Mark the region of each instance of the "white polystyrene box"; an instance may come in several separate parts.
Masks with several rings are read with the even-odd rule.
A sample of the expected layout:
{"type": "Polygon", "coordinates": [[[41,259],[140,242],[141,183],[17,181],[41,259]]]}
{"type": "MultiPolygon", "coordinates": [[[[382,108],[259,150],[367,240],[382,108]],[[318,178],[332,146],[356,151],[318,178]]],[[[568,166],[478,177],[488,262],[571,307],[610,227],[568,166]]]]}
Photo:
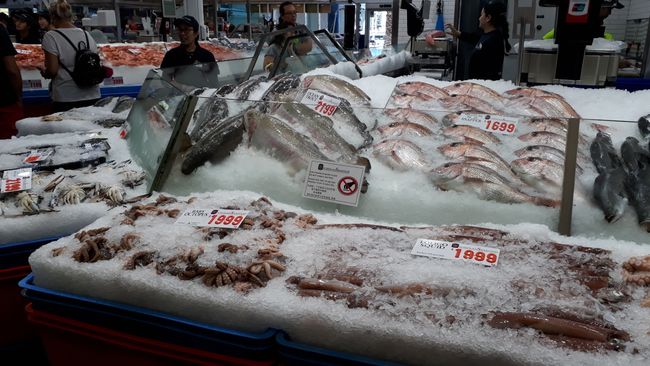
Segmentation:
{"type": "Polygon", "coordinates": [[[105,26],[115,26],[117,25],[115,11],[113,10],[98,10],[97,14],[98,24],[98,25],[105,26]]]}
{"type": "Polygon", "coordinates": [[[95,26],[97,25],[96,21],[97,21],[96,17],[93,17],[89,18],[83,18],[82,21],[82,25],[85,26],[95,26]]]}

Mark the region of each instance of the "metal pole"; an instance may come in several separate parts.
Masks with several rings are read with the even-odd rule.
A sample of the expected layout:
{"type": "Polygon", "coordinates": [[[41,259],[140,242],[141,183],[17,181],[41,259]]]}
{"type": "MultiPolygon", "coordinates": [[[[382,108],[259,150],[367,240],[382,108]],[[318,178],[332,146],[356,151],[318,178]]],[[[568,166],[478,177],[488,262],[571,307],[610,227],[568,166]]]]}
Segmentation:
{"type": "Polygon", "coordinates": [[[645,45],[644,47],[643,64],[640,66],[644,68],[641,71],[641,77],[646,78],[650,78],[650,19],[648,19],[648,32],[645,38],[645,45]]]}
{"type": "Polygon", "coordinates": [[[525,18],[520,18],[519,39],[519,44],[518,65],[516,79],[516,85],[520,85],[521,81],[521,74],[523,66],[524,56],[524,46],[525,18]]]}
{"type": "Polygon", "coordinates": [[[571,236],[571,231],[572,214],[575,180],[575,176],[577,165],[577,150],[579,142],[579,129],[580,119],[572,118],[568,120],[567,142],[565,150],[565,158],[562,191],[562,197],[560,209],[560,214],[558,228],[559,233],[566,236],[571,236]]]}
{"type": "Polygon", "coordinates": [[[392,18],[391,41],[391,45],[393,49],[397,50],[398,39],[399,33],[399,22],[400,4],[400,0],[393,0],[392,9],[392,18]]]}
{"type": "Polygon", "coordinates": [[[118,0],[113,0],[113,5],[116,16],[117,39],[118,43],[122,41],[122,30],[120,12],[118,2],[118,0]]]}
{"type": "MultiPolygon", "coordinates": [[[[212,16],[214,27],[214,38],[218,38],[218,29],[217,16],[218,4],[218,0],[214,0],[213,3],[213,7],[214,7],[212,16]]],[[[208,32],[209,34],[209,29],[208,32]]]]}
{"type": "Polygon", "coordinates": [[[248,39],[251,40],[252,40],[252,32],[251,19],[251,15],[250,0],[247,0],[246,3],[246,10],[248,29],[248,39]]]}

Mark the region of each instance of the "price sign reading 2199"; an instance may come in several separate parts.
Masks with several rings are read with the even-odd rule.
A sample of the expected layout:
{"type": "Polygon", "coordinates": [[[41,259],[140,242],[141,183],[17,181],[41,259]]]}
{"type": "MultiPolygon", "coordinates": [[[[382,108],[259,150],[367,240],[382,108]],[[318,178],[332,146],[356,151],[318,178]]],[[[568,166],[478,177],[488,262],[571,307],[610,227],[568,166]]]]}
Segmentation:
{"type": "Polygon", "coordinates": [[[322,115],[327,116],[332,116],[335,112],[341,102],[338,98],[335,98],[317,91],[311,90],[307,90],[305,94],[301,100],[301,103],[312,108],[316,112],[322,115]]]}

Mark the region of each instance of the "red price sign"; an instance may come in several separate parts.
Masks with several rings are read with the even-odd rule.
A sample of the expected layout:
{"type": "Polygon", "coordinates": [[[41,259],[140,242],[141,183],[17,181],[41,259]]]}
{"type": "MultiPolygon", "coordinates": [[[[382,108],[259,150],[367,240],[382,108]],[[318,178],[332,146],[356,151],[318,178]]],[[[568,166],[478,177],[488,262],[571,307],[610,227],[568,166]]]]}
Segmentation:
{"type": "Polygon", "coordinates": [[[511,134],[515,132],[517,125],[514,123],[494,121],[492,120],[486,120],[486,124],[484,129],[488,131],[492,131],[507,132],[511,134]]]}
{"type": "Polygon", "coordinates": [[[4,171],[2,179],[0,182],[0,193],[13,192],[31,189],[31,182],[32,172],[31,168],[22,168],[20,169],[4,171]]]}
{"type": "Polygon", "coordinates": [[[179,217],[176,223],[183,224],[188,224],[196,226],[211,227],[216,227],[234,229],[238,228],[248,214],[249,211],[241,210],[229,210],[199,209],[188,209],[179,217]]]}
{"type": "Polygon", "coordinates": [[[318,113],[324,116],[332,116],[335,112],[340,104],[341,100],[319,92],[314,90],[307,90],[301,101],[301,103],[308,106],[318,113]]]}
{"type": "Polygon", "coordinates": [[[425,256],[435,258],[453,260],[460,260],[487,266],[496,266],[499,258],[500,250],[492,247],[479,246],[471,244],[464,244],[460,243],[435,240],[422,239],[418,239],[411,253],[412,255],[425,256]]]}
{"type": "Polygon", "coordinates": [[[515,133],[517,129],[519,121],[518,119],[510,117],[490,115],[470,114],[461,114],[458,124],[473,126],[489,132],[503,134],[511,135],[515,133]]]}
{"type": "Polygon", "coordinates": [[[117,76],[115,77],[111,77],[104,79],[104,84],[105,86],[118,85],[123,85],[124,83],[123,77],[121,76],[117,76]]]}
{"type": "Polygon", "coordinates": [[[322,101],[318,101],[317,105],[313,109],[320,114],[327,116],[332,116],[336,110],[337,106],[324,102],[321,100],[322,101]]]}
{"type": "Polygon", "coordinates": [[[52,154],[53,150],[48,148],[49,149],[39,150],[32,150],[28,156],[23,159],[24,164],[25,163],[34,163],[45,160],[52,154]]]}

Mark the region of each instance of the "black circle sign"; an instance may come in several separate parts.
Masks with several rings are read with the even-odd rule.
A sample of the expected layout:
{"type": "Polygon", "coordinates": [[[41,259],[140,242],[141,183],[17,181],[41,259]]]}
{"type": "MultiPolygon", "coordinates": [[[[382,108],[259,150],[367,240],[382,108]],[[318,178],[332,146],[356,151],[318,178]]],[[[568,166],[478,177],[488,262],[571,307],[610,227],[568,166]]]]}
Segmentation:
{"type": "Polygon", "coordinates": [[[347,196],[350,195],[354,194],[358,189],[358,183],[357,181],[354,177],[348,176],[341,178],[338,183],[338,189],[340,193],[347,196]]]}

